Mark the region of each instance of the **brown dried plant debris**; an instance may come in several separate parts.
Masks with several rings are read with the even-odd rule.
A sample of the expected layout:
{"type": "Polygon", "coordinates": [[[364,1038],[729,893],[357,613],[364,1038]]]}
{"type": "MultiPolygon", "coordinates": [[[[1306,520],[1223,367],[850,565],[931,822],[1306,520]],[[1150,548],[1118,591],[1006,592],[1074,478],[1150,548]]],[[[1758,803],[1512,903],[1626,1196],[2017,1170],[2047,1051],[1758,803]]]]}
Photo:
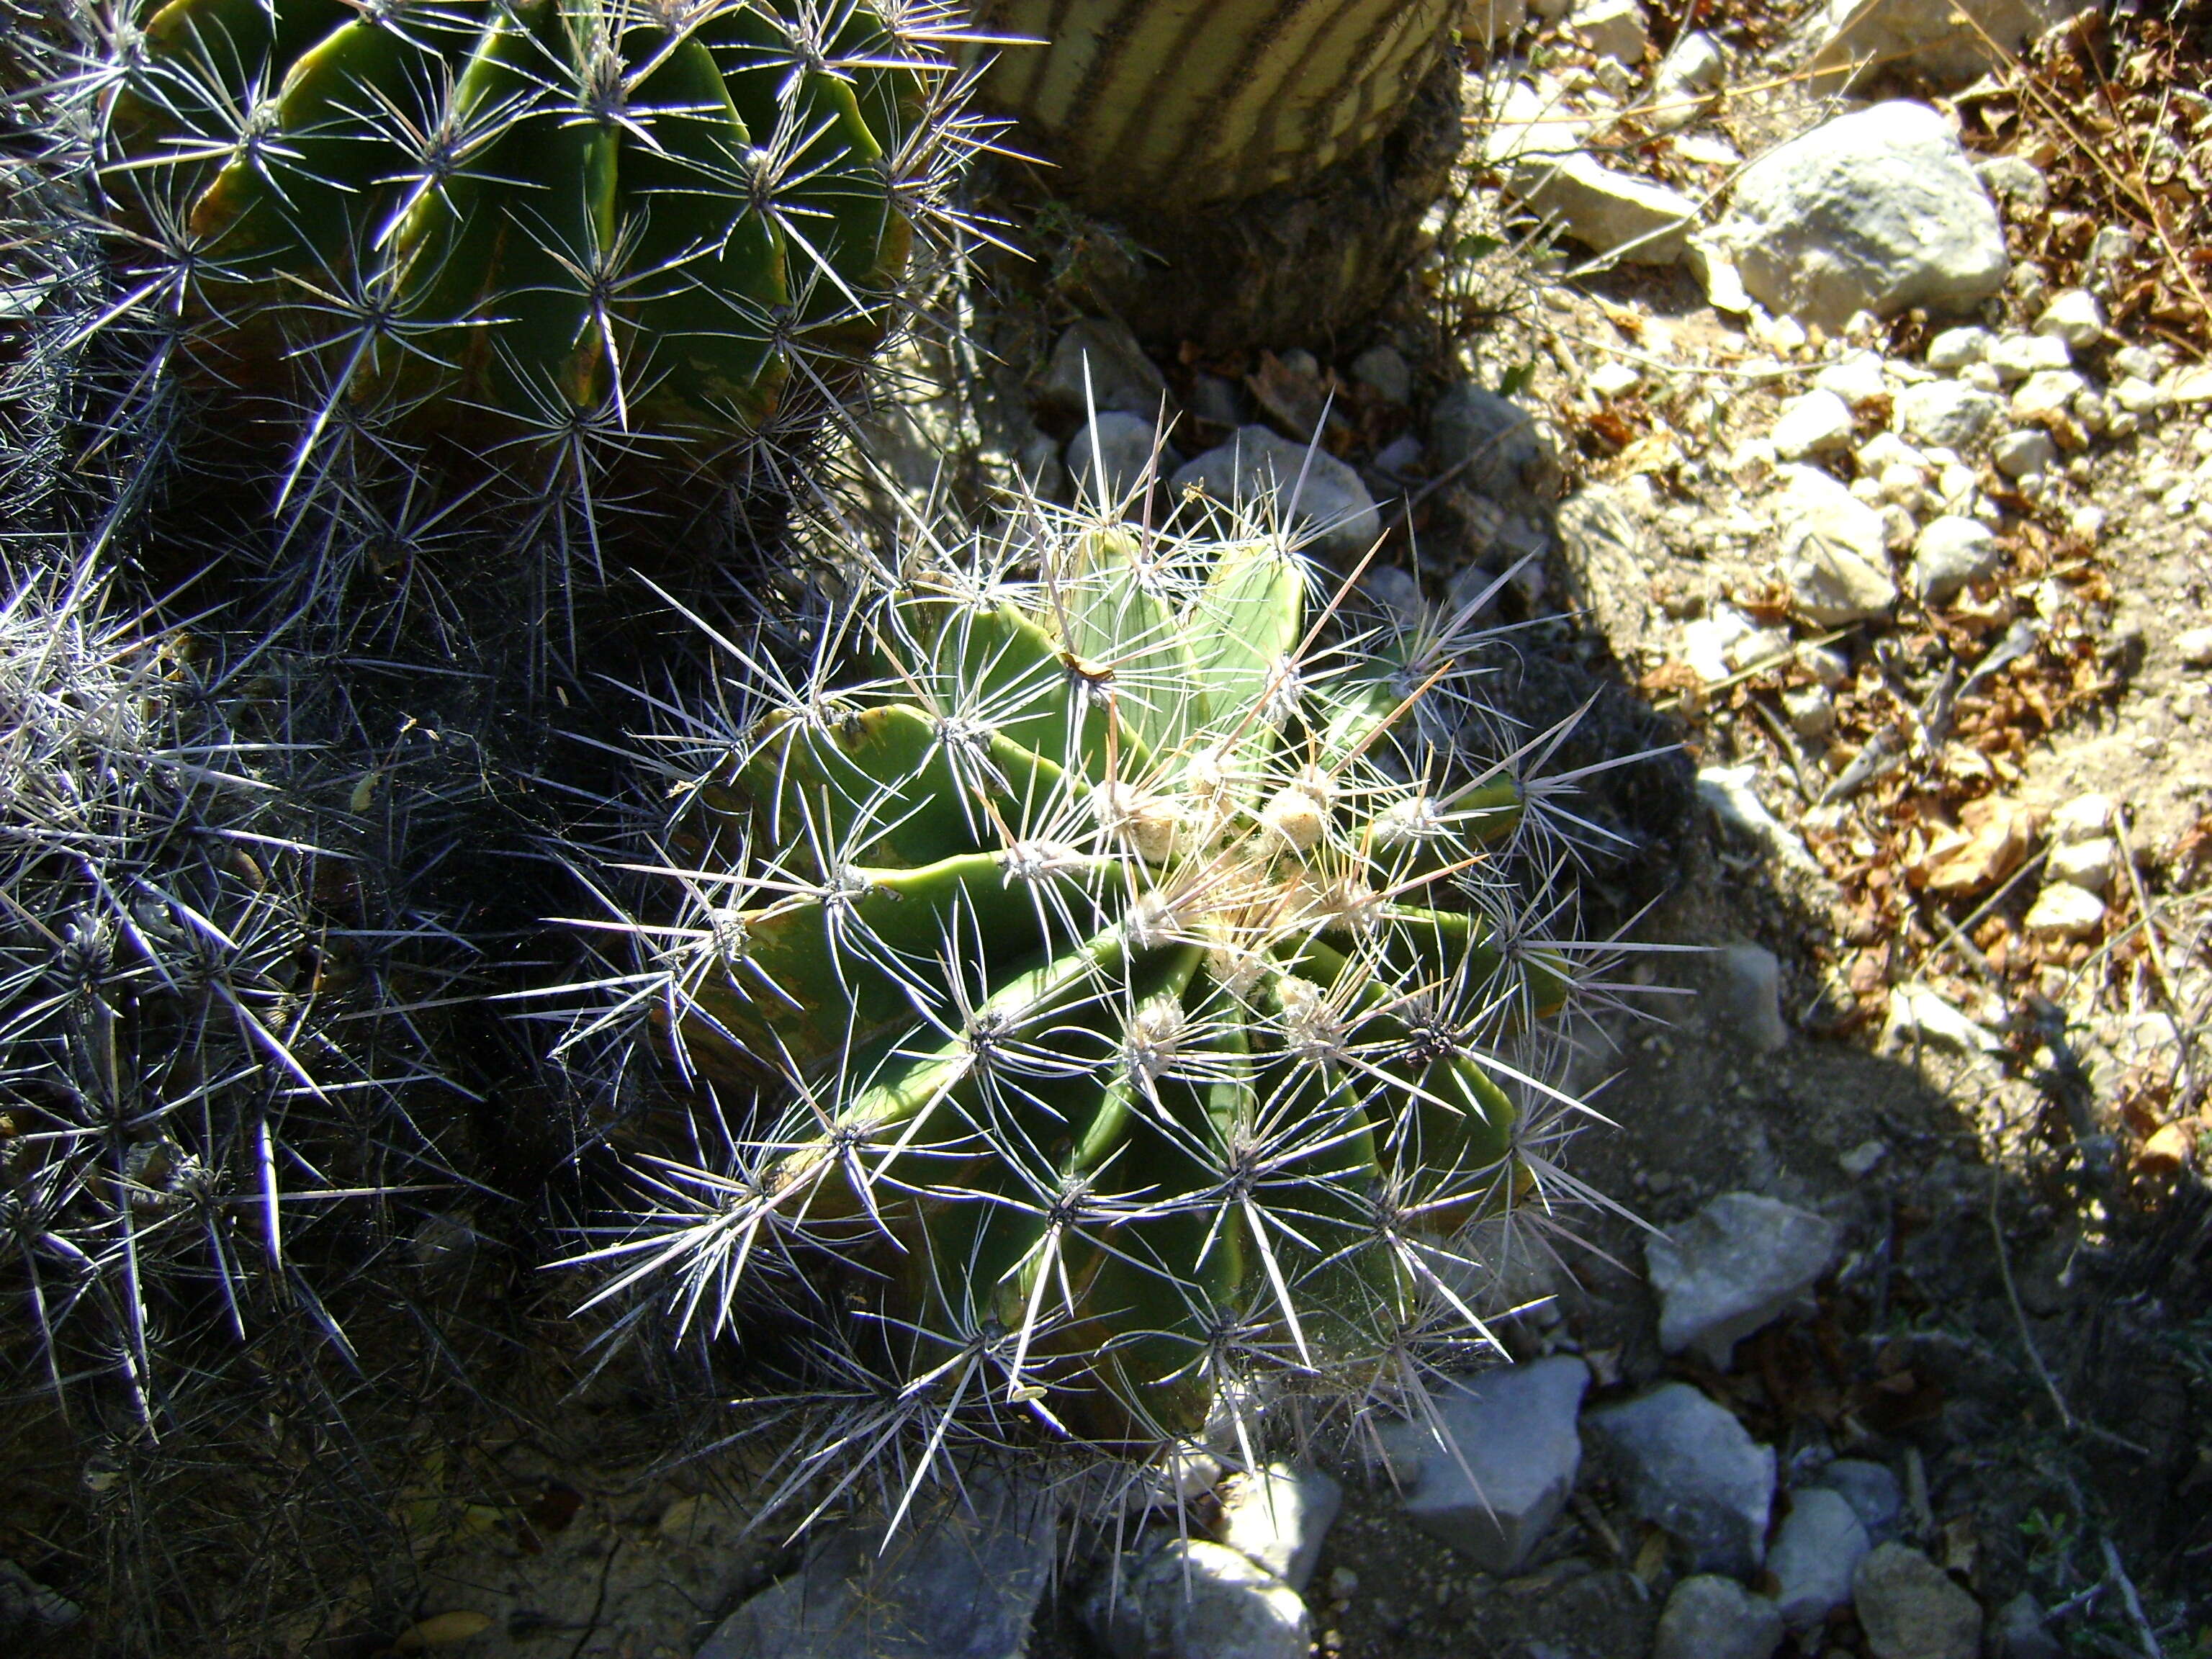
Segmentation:
{"type": "Polygon", "coordinates": [[[2133,234],[2135,249],[2106,267],[2112,326],[2122,334],[2157,336],[2200,358],[2212,349],[2212,19],[2200,8],[2168,20],[2149,15],[2112,17],[2093,9],[2030,46],[2025,56],[1959,98],[1967,144],[1983,152],[2019,155],[2042,169],[2051,190],[2048,210],[2008,228],[2014,258],[2037,260],[2055,286],[2084,285],[2100,276],[2088,262],[2099,229],[2117,225],[2133,234]]]}

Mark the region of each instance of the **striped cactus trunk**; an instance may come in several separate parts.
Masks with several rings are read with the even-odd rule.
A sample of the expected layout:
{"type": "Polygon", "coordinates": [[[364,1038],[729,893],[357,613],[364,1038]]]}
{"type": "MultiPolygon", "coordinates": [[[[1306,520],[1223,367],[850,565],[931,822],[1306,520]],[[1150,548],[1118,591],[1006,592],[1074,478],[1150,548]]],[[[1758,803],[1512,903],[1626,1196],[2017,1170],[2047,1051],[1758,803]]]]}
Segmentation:
{"type": "Polygon", "coordinates": [[[994,32],[1049,43],[1005,48],[985,80],[986,100],[1020,121],[1024,138],[1057,167],[1052,187],[1103,208],[1141,204],[1176,213],[1302,181],[1379,138],[1397,123],[1448,36],[1460,0],[996,0],[985,12],[994,32]]]}

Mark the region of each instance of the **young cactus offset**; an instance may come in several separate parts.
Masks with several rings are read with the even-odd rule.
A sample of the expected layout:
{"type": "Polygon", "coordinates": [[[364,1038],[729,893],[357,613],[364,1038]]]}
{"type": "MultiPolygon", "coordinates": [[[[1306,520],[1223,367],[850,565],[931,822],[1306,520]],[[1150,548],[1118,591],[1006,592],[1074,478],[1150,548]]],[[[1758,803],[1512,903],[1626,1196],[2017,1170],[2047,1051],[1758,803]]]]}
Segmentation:
{"type": "Polygon", "coordinates": [[[842,1261],[907,1385],[1012,1406],[1079,1437],[1137,1446],[1195,1431],[1219,1397],[1250,1383],[1360,1393],[1413,1333],[1473,1318],[1438,1272],[1455,1231],[1516,1204],[1528,1185],[1512,1042],[1566,998],[1565,960],[1485,917],[1507,884],[1490,862],[1522,821],[1519,787],[1500,769],[1451,781],[1414,716],[1434,682],[1391,638],[1358,636],[1320,650],[1334,610],[1308,605],[1315,573],[1273,534],[1207,544],[1094,523],[1042,527],[1024,580],[938,565],[830,629],[813,684],[744,722],[723,763],[693,780],[667,852],[693,902],[646,978],[678,1061],[726,1099],[766,1085],[728,1175],[667,1166],[661,1222],[611,1248],[625,1284],[676,1267],[682,1313],[726,1317],[748,1263],[768,1258],[842,1261]]]}
{"type": "Polygon", "coordinates": [[[168,0],[112,31],[108,58],[84,82],[97,94],[98,174],[138,297],[167,309],[200,377],[292,400],[309,410],[309,439],[338,420],[480,439],[567,438],[580,426],[640,436],[652,453],[722,450],[877,343],[891,319],[912,241],[912,217],[933,201],[951,125],[934,91],[945,75],[935,13],[805,0],[168,0]]]}

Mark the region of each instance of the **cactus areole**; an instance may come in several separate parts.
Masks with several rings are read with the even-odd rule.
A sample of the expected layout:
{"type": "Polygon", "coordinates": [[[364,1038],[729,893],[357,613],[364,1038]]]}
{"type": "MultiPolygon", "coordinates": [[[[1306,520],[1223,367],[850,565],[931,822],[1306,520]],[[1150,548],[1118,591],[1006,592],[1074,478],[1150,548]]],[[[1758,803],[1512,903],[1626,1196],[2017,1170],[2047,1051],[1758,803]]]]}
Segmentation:
{"type": "Polygon", "coordinates": [[[1504,1045],[1561,1003],[1567,981],[1556,956],[1501,940],[1473,903],[1492,849],[1519,822],[1517,786],[1493,777],[1444,787],[1410,762],[1412,713],[1426,687],[1378,646],[1316,649],[1304,565],[1275,538],[1200,545],[1097,526],[1064,538],[1032,580],[927,575],[860,616],[862,671],[769,711],[698,792],[678,851],[696,907],[678,937],[670,1038],[684,1061],[733,1099],[769,1081],[744,1180],[689,1235],[624,1245],[690,1267],[694,1301],[777,1237],[865,1265],[865,1295],[916,1377],[965,1353],[988,1361],[994,1392],[1074,1433],[1135,1443],[1194,1430],[1221,1390],[1258,1369],[1341,1386],[1435,1310],[1437,1242],[1523,1190],[1504,1045]]]}
{"type": "Polygon", "coordinates": [[[878,13],[855,3],[826,14],[762,0],[167,0],[118,40],[104,95],[100,177],[136,282],[170,306],[187,361],[217,380],[295,400],[325,421],[359,410],[416,430],[561,434],[586,418],[660,440],[750,431],[767,421],[796,381],[818,382],[823,363],[872,349],[887,321],[886,290],[903,272],[910,237],[892,185],[892,160],[925,116],[923,71],[878,13]]]}

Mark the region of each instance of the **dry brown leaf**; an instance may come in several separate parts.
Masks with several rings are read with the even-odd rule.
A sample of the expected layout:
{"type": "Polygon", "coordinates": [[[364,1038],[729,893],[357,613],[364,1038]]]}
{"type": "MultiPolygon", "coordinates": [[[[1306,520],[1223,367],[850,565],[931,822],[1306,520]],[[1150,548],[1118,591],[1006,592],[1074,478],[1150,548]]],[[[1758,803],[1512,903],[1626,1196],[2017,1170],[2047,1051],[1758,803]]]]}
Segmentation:
{"type": "Polygon", "coordinates": [[[1941,896],[1964,897],[1983,893],[2012,874],[2028,856],[2040,829],[2040,812],[1996,796],[1969,803],[1961,811],[1959,828],[1937,830],[1920,859],[1908,866],[1908,875],[1917,885],[1941,896]]]}

